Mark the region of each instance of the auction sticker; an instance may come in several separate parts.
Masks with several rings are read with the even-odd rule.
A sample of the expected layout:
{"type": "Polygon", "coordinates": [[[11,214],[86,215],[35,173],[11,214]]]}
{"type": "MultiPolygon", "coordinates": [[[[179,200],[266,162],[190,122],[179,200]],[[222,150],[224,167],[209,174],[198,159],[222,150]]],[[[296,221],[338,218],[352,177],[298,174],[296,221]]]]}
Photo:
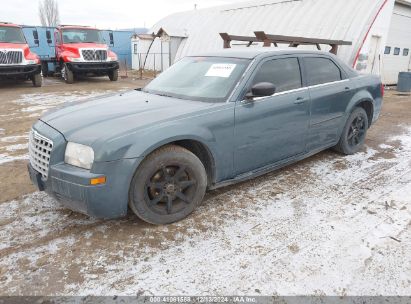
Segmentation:
{"type": "Polygon", "coordinates": [[[208,77],[217,77],[226,78],[230,77],[237,65],[235,64],[213,64],[208,71],[205,76],[208,77]]]}

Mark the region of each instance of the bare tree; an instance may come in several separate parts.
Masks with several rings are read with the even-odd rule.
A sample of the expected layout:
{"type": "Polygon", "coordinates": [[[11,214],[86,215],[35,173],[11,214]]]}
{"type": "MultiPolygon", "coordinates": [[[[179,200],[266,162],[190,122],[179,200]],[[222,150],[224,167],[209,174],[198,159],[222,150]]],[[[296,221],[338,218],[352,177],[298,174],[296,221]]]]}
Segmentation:
{"type": "Polygon", "coordinates": [[[51,27],[57,26],[60,22],[59,12],[57,0],[43,0],[39,2],[39,15],[41,22],[42,26],[46,26],[51,27]]]}

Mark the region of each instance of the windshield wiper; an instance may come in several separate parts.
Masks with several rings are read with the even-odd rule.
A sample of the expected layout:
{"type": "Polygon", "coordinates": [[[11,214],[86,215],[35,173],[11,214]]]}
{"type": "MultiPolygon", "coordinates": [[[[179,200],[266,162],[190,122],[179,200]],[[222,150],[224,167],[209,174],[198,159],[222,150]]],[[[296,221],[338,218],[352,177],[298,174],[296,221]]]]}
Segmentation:
{"type": "Polygon", "coordinates": [[[164,97],[167,97],[174,98],[174,96],[172,96],[162,93],[151,93],[153,94],[164,97]]]}
{"type": "Polygon", "coordinates": [[[135,90],[139,91],[149,94],[160,96],[162,97],[177,98],[177,97],[169,95],[165,93],[159,93],[153,92],[149,90],[144,90],[143,88],[141,89],[137,89],[135,90]]]}

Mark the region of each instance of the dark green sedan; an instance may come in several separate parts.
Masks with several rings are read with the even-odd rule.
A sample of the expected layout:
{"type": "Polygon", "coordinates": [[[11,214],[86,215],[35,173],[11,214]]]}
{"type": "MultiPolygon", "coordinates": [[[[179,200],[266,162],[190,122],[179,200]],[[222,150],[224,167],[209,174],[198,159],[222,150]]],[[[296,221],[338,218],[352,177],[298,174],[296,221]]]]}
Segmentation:
{"type": "Polygon", "coordinates": [[[384,89],[378,76],[360,75],[330,53],[290,49],[280,50],[251,48],[224,51],[185,58],[175,64],[143,89],[72,105],[47,114],[34,125],[30,137],[30,176],[36,186],[54,196],[66,207],[99,218],[118,218],[126,215],[129,208],[144,221],[155,224],[168,224],[185,218],[200,204],[206,191],[253,178],[305,158],[326,149],[333,148],[344,154],[354,154],[362,148],[369,128],[378,119],[382,105],[384,89]]]}

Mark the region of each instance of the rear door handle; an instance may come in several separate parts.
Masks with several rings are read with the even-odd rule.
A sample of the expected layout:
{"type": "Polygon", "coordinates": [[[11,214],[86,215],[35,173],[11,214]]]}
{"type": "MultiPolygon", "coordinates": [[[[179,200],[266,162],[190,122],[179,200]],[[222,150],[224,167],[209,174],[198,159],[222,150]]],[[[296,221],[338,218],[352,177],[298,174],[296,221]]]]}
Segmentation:
{"type": "Polygon", "coordinates": [[[308,100],[304,99],[306,98],[301,97],[297,98],[295,102],[293,103],[297,105],[303,104],[308,100]]]}

